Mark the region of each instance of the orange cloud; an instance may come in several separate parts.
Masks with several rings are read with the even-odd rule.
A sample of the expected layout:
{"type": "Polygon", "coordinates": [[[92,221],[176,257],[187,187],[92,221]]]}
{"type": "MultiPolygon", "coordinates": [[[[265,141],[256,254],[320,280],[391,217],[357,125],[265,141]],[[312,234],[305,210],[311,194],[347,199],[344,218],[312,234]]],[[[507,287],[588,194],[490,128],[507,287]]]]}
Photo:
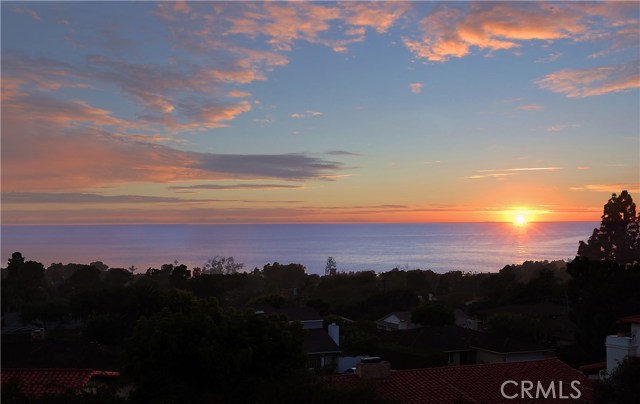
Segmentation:
{"type": "Polygon", "coordinates": [[[254,38],[260,35],[268,36],[267,43],[280,50],[290,50],[292,45],[293,41],[302,39],[311,42],[316,42],[320,33],[329,30],[330,26],[329,21],[339,18],[339,13],[336,8],[300,2],[296,3],[269,3],[245,3],[243,10],[239,12],[239,16],[227,17],[232,26],[225,33],[230,34],[242,34],[254,38]]]}
{"type": "Polygon", "coordinates": [[[628,90],[640,87],[640,71],[637,60],[623,65],[604,66],[579,70],[562,70],[548,75],[536,82],[541,88],[554,92],[564,94],[568,97],[573,98],[581,98],[628,90]]]}
{"type": "Polygon", "coordinates": [[[390,2],[346,2],[342,4],[342,11],[346,22],[351,25],[369,27],[375,30],[379,33],[384,33],[400,18],[408,11],[411,3],[403,2],[390,2]]]}
{"type": "Polygon", "coordinates": [[[237,90],[233,90],[226,94],[230,97],[237,98],[243,98],[250,97],[252,94],[249,92],[237,90]]]}
{"type": "MultiPolygon", "coordinates": [[[[463,57],[469,54],[473,47],[490,52],[513,49],[521,46],[520,42],[533,40],[552,41],[563,39],[582,40],[586,38],[593,39],[593,33],[598,31],[592,28],[594,16],[605,18],[612,24],[637,24],[637,19],[629,18],[623,20],[620,14],[606,10],[606,6],[598,7],[583,7],[569,3],[547,2],[476,2],[474,3],[449,3],[436,6],[435,10],[421,20],[420,25],[423,34],[419,38],[403,37],[404,44],[418,57],[432,61],[443,62],[452,57],[463,57]]],[[[632,33],[626,28],[619,30],[619,35],[626,37],[625,41],[619,41],[622,48],[622,43],[629,44],[632,33]]]]}

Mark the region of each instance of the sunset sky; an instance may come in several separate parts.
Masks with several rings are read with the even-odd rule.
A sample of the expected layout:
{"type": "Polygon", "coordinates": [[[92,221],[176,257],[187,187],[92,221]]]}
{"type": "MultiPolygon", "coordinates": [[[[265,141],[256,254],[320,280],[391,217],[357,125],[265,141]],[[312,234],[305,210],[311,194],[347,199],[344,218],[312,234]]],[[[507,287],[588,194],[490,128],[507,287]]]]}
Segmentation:
{"type": "Polygon", "coordinates": [[[186,2],[2,2],[2,224],[187,223],[277,223],[511,221],[519,215],[530,221],[599,220],[603,206],[612,193],[626,189],[640,202],[640,3],[448,2],[186,2]]]}

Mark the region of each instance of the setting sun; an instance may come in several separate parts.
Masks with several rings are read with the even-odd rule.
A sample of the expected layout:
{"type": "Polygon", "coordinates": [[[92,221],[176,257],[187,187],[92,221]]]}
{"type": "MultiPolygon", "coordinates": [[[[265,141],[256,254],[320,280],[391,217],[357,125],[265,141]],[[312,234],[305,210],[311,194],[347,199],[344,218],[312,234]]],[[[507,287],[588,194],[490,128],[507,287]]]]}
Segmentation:
{"type": "Polygon", "coordinates": [[[514,217],[513,223],[520,226],[524,225],[528,222],[527,218],[523,215],[521,214],[519,214],[514,217]]]}

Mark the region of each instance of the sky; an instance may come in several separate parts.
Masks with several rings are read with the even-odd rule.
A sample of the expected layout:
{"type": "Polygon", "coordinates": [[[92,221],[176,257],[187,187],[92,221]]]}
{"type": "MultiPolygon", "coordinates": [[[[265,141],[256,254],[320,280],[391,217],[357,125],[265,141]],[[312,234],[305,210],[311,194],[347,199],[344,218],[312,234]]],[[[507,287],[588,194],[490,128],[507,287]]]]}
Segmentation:
{"type": "Polygon", "coordinates": [[[161,223],[368,223],[513,221],[598,221],[608,197],[625,189],[640,202],[640,2],[22,2],[2,1],[2,117],[2,225],[161,223]]]}

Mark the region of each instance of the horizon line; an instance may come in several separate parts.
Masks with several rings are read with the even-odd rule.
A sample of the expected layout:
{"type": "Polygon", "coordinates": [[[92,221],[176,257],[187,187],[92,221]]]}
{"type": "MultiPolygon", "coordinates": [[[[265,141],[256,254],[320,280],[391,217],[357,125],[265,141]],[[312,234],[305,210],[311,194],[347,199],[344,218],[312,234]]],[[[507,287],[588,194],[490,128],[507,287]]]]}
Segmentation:
{"type": "MultiPolygon", "coordinates": [[[[0,227],[25,227],[48,226],[60,226],[64,227],[79,226],[119,226],[162,225],[191,225],[195,226],[218,225],[382,225],[386,224],[391,225],[439,224],[514,224],[513,221],[428,221],[406,222],[236,222],[232,223],[226,222],[209,222],[205,223],[177,222],[133,222],[111,223],[12,223],[6,224],[1,222],[0,227]]],[[[546,221],[532,221],[527,221],[527,224],[570,223],[599,223],[601,220],[568,220],[546,221]]]]}

